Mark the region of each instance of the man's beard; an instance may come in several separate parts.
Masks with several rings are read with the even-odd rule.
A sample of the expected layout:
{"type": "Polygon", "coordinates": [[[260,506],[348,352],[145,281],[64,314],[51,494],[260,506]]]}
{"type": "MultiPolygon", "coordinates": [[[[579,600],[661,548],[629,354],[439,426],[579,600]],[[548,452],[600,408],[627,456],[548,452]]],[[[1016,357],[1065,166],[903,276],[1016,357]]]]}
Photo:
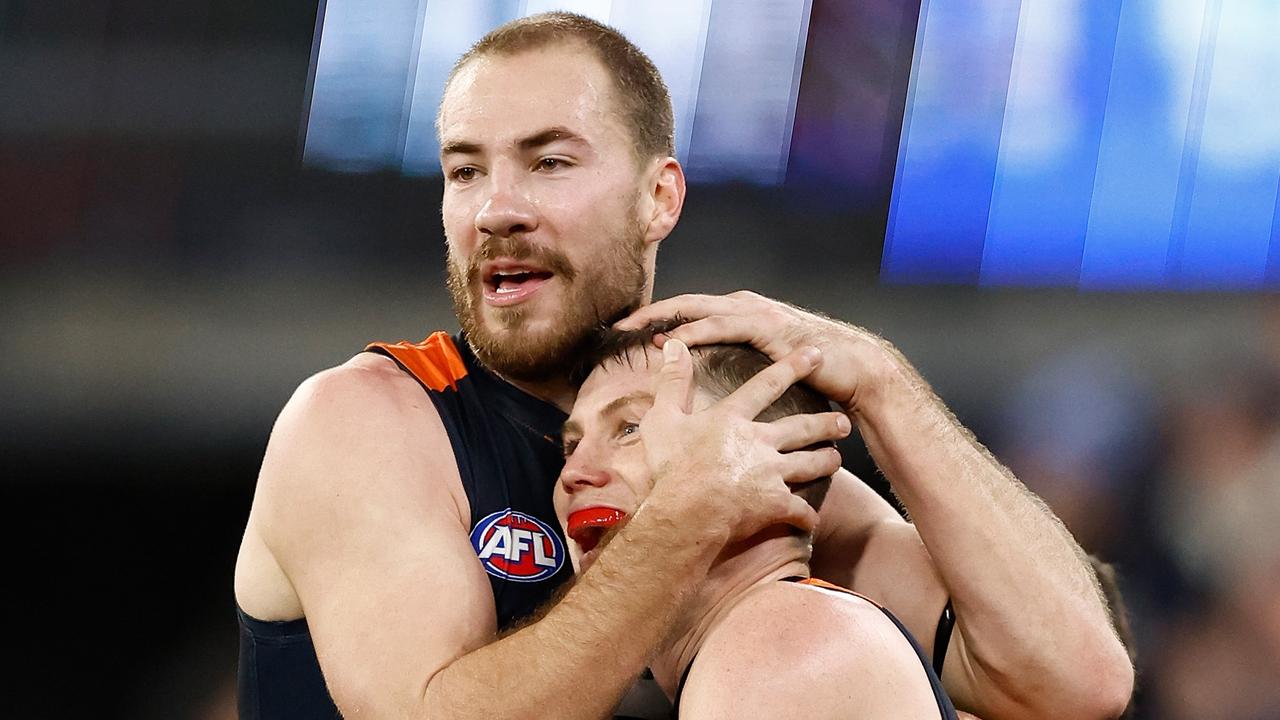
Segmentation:
{"type": "Polygon", "coordinates": [[[640,307],[646,283],[643,255],[643,229],[636,222],[625,236],[617,238],[615,249],[585,262],[583,268],[577,268],[558,250],[538,246],[519,236],[489,236],[466,262],[465,270],[450,252],[447,282],[459,322],[478,359],[492,370],[505,377],[538,384],[567,377],[596,330],[624,317],[640,307]],[[525,326],[527,310],[520,305],[509,308],[490,308],[488,320],[483,315],[480,263],[500,257],[530,262],[549,271],[565,286],[560,319],[550,330],[534,333],[525,326]]]}

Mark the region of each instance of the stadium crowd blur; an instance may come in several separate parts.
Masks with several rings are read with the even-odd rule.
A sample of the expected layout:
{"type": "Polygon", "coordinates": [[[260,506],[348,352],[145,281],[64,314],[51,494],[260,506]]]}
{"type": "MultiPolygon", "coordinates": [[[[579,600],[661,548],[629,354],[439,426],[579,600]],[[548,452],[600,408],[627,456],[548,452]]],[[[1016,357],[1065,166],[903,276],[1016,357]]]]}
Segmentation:
{"type": "Polygon", "coordinates": [[[1022,379],[996,414],[995,450],[1033,490],[1051,505],[1085,547],[1116,565],[1131,618],[1142,685],[1136,717],[1185,718],[1280,718],[1280,470],[1280,311],[1274,307],[1254,338],[1254,346],[1205,348],[1161,382],[1146,369],[1098,347],[1085,347],[1042,363],[1022,379]]]}
{"type": "MultiPolygon", "coordinates": [[[[116,0],[108,3],[16,2],[0,12],[0,207],[0,464],[4,480],[5,535],[19,591],[6,594],[7,646],[21,662],[0,705],[6,717],[234,718],[235,624],[230,573],[271,422],[298,382],[378,339],[417,338],[454,324],[443,281],[438,179],[299,169],[297,141],[317,2],[218,0],[169,4],[116,0]]],[[[1134,718],[1280,720],[1280,298],[1262,293],[1081,293],[1065,290],[884,286],[877,281],[888,191],[863,204],[846,202],[868,188],[823,186],[823,167],[797,165],[792,174],[815,181],[790,187],[693,186],[682,224],[660,253],[657,295],[750,288],[865,325],[893,339],[966,423],[1053,508],[1087,550],[1115,566],[1130,616],[1140,674],[1134,718]]],[[[828,127],[797,125],[793,145],[830,147],[841,122],[837,107],[828,127]]],[[[863,448],[846,445],[846,464],[873,483],[880,484],[863,448]]],[[[800,91],[800,103],[814,102],[822,83],[863,83],[834,70],[800,91]]],[[[866,37],[853,51],[891,64],[895,52],[866,37]]],[[[854,11],[841,3],[814,1],[815,17],[854,11]]],[[[832,145],[827,160],[837,164],[863,151],[832,145]]]]}

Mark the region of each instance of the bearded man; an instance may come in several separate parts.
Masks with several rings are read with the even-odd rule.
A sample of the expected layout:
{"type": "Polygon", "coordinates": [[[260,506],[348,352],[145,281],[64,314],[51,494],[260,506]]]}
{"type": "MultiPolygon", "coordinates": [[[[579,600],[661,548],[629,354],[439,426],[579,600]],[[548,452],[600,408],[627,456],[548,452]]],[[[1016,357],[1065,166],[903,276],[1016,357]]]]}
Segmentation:
{"type": "MultiPolygon", "coordinates": [[[[374,344],[350,361],[305,381],[281,413],[269,442],[236,568],[236,594],[241,622],[241,716],[245,719],[315,717],[606,717],[639,675],[724,546],[785,524],[815,533],[814,574],[877,598],[897,614],[944,667],[943,681],[957,704],[987,718],[1110,717],[1125,707],[1133,673],[1084,558],[1062,525],[960,427],[891,345],[866,332],[752,295],[677,298],[642,309],[626,321],[642,324],[676,310],[693,321],[671,333],[689,343],[746,341],[778,361],[775,380],[788,385],[803,377],[841,408],[778,427],[755,424],[742,406],[719,414],[671,412],[656,416],[645,431],[653,489],[612,543],[538,621],[520,625],[570,575],[550,496],[563,459],[557,434],[576,392],[568,371],[595,324],[617,320],[650,301],[657,247],[677,223],[685,196],[684,176],[673,152],[670,100],[652,63],[616,31],[579,16],[555,13],[512,22],[487,35],[453,68],[437,119],[446,187],[442,207],[451,288],[463,333],[432,335],[422,343],[374,344]],[[840,466],[835,449],[801,449],[845,436],[855,423],[916,524],[912,526],[840,466]],[[833,476],[821,518],[786,485],[833,476]],[[937,632],[940,618],[953,605],[957,632],[937,632]]],[[[667,373],[689,375],[691,356],[675,341],[667,373]]]]}

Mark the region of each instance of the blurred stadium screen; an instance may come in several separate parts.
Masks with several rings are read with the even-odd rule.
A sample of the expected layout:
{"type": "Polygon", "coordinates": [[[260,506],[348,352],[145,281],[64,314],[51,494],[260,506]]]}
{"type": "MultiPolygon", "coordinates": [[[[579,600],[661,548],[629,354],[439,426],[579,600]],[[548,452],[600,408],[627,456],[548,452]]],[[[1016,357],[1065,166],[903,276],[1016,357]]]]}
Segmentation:
{"type": "Polygon", "coordinates": [[[615,26],[651,56],[668,83],[675,108],[677,151],[692,182],[740,181],[777,185],[785,179],[812,0],[740,3],[706,0],[574,0],[566,3],[537,0],[383,0],[374,4],[350,0],[325,0],[317,24],[305,129],[304,162],[331,170],[357,172],[396,170],[411,175],[440,174],[434,118],[448,71],[457,58],[489,30],[512,19],[554,9],[571,10],[615,26]]]}
{"type": "Polygon", "coordinates": [[[913,62],[880,277],[892,282],[1081,287],[1087,289],[1251,289],[1280,287],[1280,34],[1280,3],[1273,0],[987,0],[922,0],[913,62]]]}

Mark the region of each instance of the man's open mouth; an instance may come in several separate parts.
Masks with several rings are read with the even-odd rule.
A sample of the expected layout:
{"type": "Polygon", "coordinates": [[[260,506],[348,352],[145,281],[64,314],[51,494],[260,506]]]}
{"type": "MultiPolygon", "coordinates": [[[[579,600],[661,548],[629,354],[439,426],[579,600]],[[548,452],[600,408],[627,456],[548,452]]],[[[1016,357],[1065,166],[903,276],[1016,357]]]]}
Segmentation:
{"type": "Polygon", "coordinates": [[[626,517],[626,513],[618,509],[605,507],[593,507],[582,509],[569,514],[567,531],[571,539],[578,543],[584,552],[589,552],[597,546],[604,535],[626,517]]]}
{"type": "Polygon", "coordinates": [[[482,275],[483,291],[485,300],[493,304],[503,305],[516,303],[526,298],[555,276],[553,272],[538,267],[512,262],[514,263],[494,263],[486,267],[482,275]]]}

